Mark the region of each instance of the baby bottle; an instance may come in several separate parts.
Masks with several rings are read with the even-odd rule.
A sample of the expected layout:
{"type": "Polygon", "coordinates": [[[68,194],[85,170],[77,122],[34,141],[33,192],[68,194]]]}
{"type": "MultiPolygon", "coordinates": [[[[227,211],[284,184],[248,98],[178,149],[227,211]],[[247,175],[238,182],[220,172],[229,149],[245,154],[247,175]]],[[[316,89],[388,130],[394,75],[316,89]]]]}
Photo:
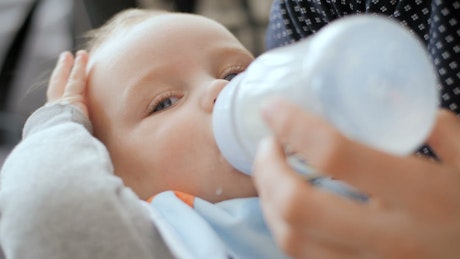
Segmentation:
{"type": "MultiPolygon", "coordinates": [[[[250,174],[259,141],[271,132],[260,115],[260,108],[264,101],[273,96],[281,96],[322,117],[347,137],[377,149],[394,154],[403,155],[413,152],[424,143],[433,125],[438,104],[437,79],[434,68],[424,47],[417,37],[403,26],[393,20],[379,16],[357,15],[340,19],[330,24],[308,39],[267,52],[256,59],[247,69],[232,80],[219,94],[213,112],[213,129],[217,144],[224,157],[236,168],[245,173],[250,174]]],[[[298,169],[303,173],[308,174],[308,170],[298,169]]]]}

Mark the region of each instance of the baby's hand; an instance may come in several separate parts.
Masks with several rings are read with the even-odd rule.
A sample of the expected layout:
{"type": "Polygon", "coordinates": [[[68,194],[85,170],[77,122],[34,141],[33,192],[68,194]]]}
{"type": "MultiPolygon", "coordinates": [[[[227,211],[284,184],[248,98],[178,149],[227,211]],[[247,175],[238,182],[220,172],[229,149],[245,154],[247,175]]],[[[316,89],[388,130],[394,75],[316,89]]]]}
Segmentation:
{"type": "Polygon", "coordinates": [[[71,52],[65,52],[61,54],[51,76],[47,92],[47,104],[54,103],[67,103],[75,106],[88,117],[88,110],[86,104],[85,92],[87,83],[86,70],[88,59],[88,52],[81,50],[76,53],[75,60],[71,52]]]}

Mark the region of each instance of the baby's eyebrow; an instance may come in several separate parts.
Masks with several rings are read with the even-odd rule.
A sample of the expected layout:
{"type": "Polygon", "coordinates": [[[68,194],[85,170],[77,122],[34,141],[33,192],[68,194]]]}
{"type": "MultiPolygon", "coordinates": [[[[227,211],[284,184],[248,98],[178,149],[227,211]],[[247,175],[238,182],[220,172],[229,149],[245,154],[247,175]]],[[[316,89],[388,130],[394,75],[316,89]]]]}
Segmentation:
{"type": "Polygon", "coordinates": [[[134,98],[139,96],[139,93],[142,93],[142,91],[147,84],[151,84],[154,80],[156,77],[157,79],[160,74],[161,76],[163,70],[165,69],[160,66],[156,66],[149,69],[138,77],[133,79],[128,82],[126,87],[123,92],[122,96],[124,101],[127,102],[133,99],[134,98]]]}
{"type": "Polygon", "coordinates": [[[249,52],[249,51],[245,49],[239,48],[232,46],[224,46],[226,47],[222,47],[217,50],[217,53],[215,53],[215,56],[220,57],[227,55],[232,55],[246,57],[254,58],[253,54],[249,52]]]}
{"type": "Polygon", "coordinates": [[[212,54],[214,58],[213,60],[213,64],[214,68],[221,66],[221,64],[232,62],[237,64],[238,65],[247,65],[253,61],[254,57],[249,51],[243,48],[237,47],[236,48],[233,44],[228,46],[221,46],[220,48],[216,48],[212,54]]]}

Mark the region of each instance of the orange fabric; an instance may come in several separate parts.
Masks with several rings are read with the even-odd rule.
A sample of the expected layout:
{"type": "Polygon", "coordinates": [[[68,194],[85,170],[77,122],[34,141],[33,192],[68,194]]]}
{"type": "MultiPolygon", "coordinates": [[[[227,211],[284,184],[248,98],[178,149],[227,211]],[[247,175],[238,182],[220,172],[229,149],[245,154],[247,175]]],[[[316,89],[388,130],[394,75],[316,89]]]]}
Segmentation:
{"type": "Polygon", "coordinates": [[[192,208],[194,208],[194,196],[189,194],[177,191],[175,191],[174,194],[185,203],[191,207],[192,208]]]}
{"type": "MultiPolygon", "coordinates": [[[[192,208],[194,208],[194,202],[195,196],[182,192],[178,191],[174,191],[174,194],[181,200],[186,204],[192,208]]],[[[145,200],[149,203],[151,203],[155,197],[157,195],[155,195],[145,200]]]]}
{"type": "Polygon", "coordinates": [[[152,196],[146,200],[148,203],[151,203],[156,195],[152,196]]]}

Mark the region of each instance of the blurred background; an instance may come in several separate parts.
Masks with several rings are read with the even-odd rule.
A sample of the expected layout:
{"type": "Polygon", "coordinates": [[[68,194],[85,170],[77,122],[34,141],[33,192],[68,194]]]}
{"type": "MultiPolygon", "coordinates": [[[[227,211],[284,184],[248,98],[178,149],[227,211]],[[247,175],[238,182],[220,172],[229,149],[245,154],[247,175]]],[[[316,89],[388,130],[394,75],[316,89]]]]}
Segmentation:
{"type": "Polygon", "coordinates": [[[82,43],[82,35],[88,30],[99,26],[117,12],[130,7],[150,8],[201,14],[222,23],[238,37],[246,47],[252,51],[256,56],[263,52],[265,32],[268,21],[268,16],[272,1],[267,0],[94,0],[0,0],[0,131],[0,167],[10,151],[20,139],[23,125],[28,116],[45,102],[46,89],[48,78],[59,54],[65,50],[77,50],[82,43]]]}

